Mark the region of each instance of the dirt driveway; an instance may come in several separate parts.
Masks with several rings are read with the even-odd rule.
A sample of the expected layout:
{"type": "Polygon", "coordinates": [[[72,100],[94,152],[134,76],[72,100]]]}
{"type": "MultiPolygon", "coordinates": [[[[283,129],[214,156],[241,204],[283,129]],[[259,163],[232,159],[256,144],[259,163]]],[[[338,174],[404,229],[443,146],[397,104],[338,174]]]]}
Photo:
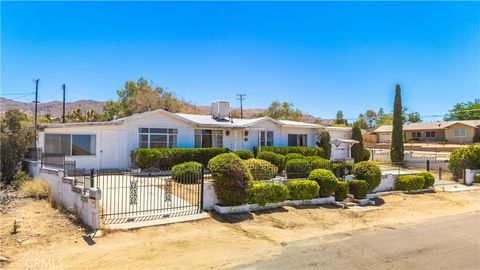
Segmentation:
{"type": "Polygon", "coordinates": [[[465,192],[449,193],[433,193],[412,195],[398,194],[385,196],[378,200],[379,206],[345,210],[331,207],[305,207],[299,208],[287,207],[272,211],[264,211],[251,214],[222,216],[216,215],[209,219],[127,231],[108,232],[105,236],[94,239],[95,244],[90,245],[82,238],[83,232],[79,227],[74,225],[62,214],[53,209],[44,201],[19,200],[17,205],[1,215],[0,235],[2,248],[1,255],[8,258],[9,263],[1,266],[5,269],[106,269],[214,269],[231,267],[272,257],[282,253],[289,245],[295,241],[347,232],[352,233],[358,230],[374,230],[400,224],[417,224],[434,218],[472,212],[480,210],[480,189],[465,192]],[[10,231],[15,218],[23,218],[18,234],[11,235],[10,231]]]}

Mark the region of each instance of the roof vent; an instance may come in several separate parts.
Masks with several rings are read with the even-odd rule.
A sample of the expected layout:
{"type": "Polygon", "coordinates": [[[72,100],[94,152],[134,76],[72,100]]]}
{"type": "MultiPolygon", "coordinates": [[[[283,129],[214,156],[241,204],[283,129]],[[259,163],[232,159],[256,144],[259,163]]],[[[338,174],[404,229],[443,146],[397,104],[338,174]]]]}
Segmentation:
{"type": "Polygon", "coordinates": [[[216,101],[212,103],[211,108],[211,113],[214,119],[221,120],[228,119],[230,113],[229,102],[225,101],[216,101]]]}

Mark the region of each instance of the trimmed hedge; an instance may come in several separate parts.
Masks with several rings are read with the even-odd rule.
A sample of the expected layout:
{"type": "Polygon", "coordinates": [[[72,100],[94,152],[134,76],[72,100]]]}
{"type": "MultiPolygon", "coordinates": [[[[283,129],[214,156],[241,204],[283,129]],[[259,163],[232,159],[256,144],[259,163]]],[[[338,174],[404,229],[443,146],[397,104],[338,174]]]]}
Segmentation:
{"type": "Polygon", "coordinates": [[[289,160],[296,159],[303,159],[306,157],[301,154],[295,153],[290,153],[286,155],[285,156],[285,162],[286,164],[289,160]]]}
{"type": "Polygon", "coordinates": [[[480,173],[477,173],[475,176],[475,181],[476,183],[480,183],[480,173]]]}
{"type": "MultiPolygon", "coordinates": [[[[315,147],[291,146],[281,147],[283,146],[262,146],[261,148],[261,152],[265,151],[269,151],[284,155],[286,155],[292,153],[296,153],[300,154],[304,156],[317,156],[325,158],[325,154],[323,148],[316,146],[315,147]]],[[[254,153],[258,153],[259,155],[258,149],[255,145],[254,149],[254,153]]]]}
{"type": "Polygon", "coordinates": [[[355,199],[363,199],[366,197],[368,190],[368,183],[364,180],[350,180],[349,182],[348,180],[349,188],[349,193],[353,195],[355,199]]]}
{"type": "Polygon", "coordinates": [[[221,154],[213,158],[209,162],[209,169],[212,175],[216,196],[222,205],[229,206],[240,205],[244,203],[248,200],[248,189],[253,178],[248,168],[243,160],[242,160],[236,155],[232,153],[227,153],[225,154],[221,154]]]}
{"type": "Polygon", "coordinates": [[[315,198],[319,196],[319,193],[320,187],[316,181],[308,180],[292,180],[287,183],[287,188],[289,192],[290,198],[290,199],[295,200],[306,200],[315,198]]]}
{"type": "Polygon", "coordinates": [[[350,162],[335,162],[331,163],[331,169],[335,175],[339,178],[343,178],[346,175],[348,175],[352,173],[353,168],[354,164],[350,162]]]}
{"type": "Polygon", "coordinates": [[[252,184],[249,190],[249,202],[252,203],[258,204],[263,206],[268,203],[273,203],[282,202],[288,199],[288,191],[287,187],[283,184],[277,183],[261,182],[257,182],[252,184]]]}
{"type": "Polygon", "coordinates": [[[369,161],[369,160],[371,156],[371,152],[369,151],[371,150],[365,149],[363,151],[363,161],[369,161]]]}
{"type": "Polygon", "coordinates": [[[425,181],[424,177],[419,175],[399,175],[395,180],[395,190],[398,190],[409,191],[422,189],[424,187],[425,181]]]}
{"type": "Polygon", "coordinates": [[[463,177],[463,169],[480,169],[480,144],[471,145],[454,150],[450,155],[449,160],[449,169],[452,173],[454,179],[459,179],[463,177]]]}
{"type": "Polygon", "coordinates": [[[246,160],[253,158],[254,158],[254,157],[253,153],[247,150],[240,150],[232,152],[241,158],[241,159],[246,160]]]}
{"type": "Polygon", "coordinates": [[[207,165],[210,159],[220,154],[229,152],[227,148],[139,148],[132,151],[131,159],[134,166],[143,169],[152,168],[165,169],[181,163],[193,161],[198,162],[205,166],[207,165]]]}
{"type": "Polygon", "coordinates": [[[420,172],[422,173],[417,173],[417,175],[424,177],[424,182],[425,182],[423,187],[424,189],[426,188],[433,187],[433,186],[435,182],[435,178],[431,173],[427,172],[420,172]]]}
{"type": "Polygon", "coordinates": [[[252,175],[254,180],[269,180],[273,178],[274,178],[278,171],[278,167],[269,162],[265,160],[259,159],[253,159],[253,158],[245,161],[245,163],[249,169],[252,175]]]}
{"type": "Polygon", "coordinates": [[[310,164],[312,170],[315,169],[331,169],[331,164],[329,160],[321,158],[313,158],[315,159],[311,159],[310,164]]]}
{"type": "Polygon", "coordinates": [[[316,169],[312,171],[311,171],[308,177],[308,180],[313,180],[317,182],[319,184],[320,188],[320,197],[326,197],[331,196],[334,191],[335,191],[337,184],[337,179],[334,174],[330,171],[325,169],[316,169]]]}
{"type": "Polygon", "coordinates": [[[361,179],[366,181],[368,185],[368,191],[372,191],[377,187],[378,187],[381,181],[381,171],[380,167],[376,164],[368,161],[363,161],[354,165],[353,169],[353,173],[357,179],[361,179]]]}
{"type": "Polygon", "coordinates": [[[172,167],[172,180],[179,183],[188,184],[198,183],[201,180],[202,176],[202,164],[201,164],[197,162],[187,162],[179,164],[178,164],[172,167]]]}
{"type": "Polygon", "coordinates": [[[285,157],[283,155],[272,152],[266,151],[262,151],[257,155],[257,159],[260,159],[265,160],[273,164],[279,168],[279,173],[284,167],[284,161],[285,157]]]}
{"type": "Polygon", "coordinates": [[[309,175],[310,171],[310,166],[307,160],[301,159],[292,159],[287,162],[285,166],[286,173],[287,175],[287,179],[304,178],[305,178],[309,175]]]}
{"type": "Polygon", "coordinates": [[[334,191],[336,201],[341,201],[345,200],[348,196],[349,189],[349,185],[348,182],[344,181],[337,181],[336,186],[335,193],[334,191]]]}

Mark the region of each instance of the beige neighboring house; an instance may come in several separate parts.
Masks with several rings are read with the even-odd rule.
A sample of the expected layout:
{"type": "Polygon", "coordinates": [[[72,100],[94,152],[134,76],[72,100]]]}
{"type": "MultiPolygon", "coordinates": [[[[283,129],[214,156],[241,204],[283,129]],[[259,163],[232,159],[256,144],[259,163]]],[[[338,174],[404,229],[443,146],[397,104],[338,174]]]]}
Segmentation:
{"type": "MultiPolygon", "coordinates": [[[[446,141],[453,144],[466,144],[473,143],[475,134],[480,134],[480,120],[465,120],[463,121],[443,121],[405,124],[403,127],[405,142],[415,141],[424,142],[446,141]]],[[[381,126],[372,132],[377,138],[377,143],[391,143],[392,125],[384,125],[386,126],[381,126]]]]}

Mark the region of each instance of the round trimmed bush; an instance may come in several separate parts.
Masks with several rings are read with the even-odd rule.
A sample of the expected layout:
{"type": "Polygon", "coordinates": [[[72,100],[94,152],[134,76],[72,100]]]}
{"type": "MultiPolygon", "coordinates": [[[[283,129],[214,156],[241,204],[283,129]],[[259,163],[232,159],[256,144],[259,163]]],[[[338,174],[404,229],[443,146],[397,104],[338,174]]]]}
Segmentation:
{"type": "Polygon", "coordinates": [[[296,159],[303,159],[306,157],[301,154],[297,153],[290,153],[286,155],[285,154],[285,159],[284,161],[285,163],[289,161],[289,160],[296,159]]]}
{"type": "Polygon", "coordinates": [[[338,178],[342,178],[346,175],[350,174],[352,172],[353,164],[354,163],[348,162],[334,162],[332,163],[331,164],[332,171],[338,178]]]}
{"type": "Polygon", "coordinates": [[[257,155],[257,159],[260,159],[265,160],[273,164],[279,168],[279,172],[283,169],[284,165],[284,161],[285,157],[283,155],[272,152],[266,151],[262,151],[257,155]]]}
{"type": "Polygon", "coordinates": [[[269,180],[273,178],[274,178],[278,171],[278,167],[277,167],[271,163],[265,160],[259,159],[253,159],[253,158],[245,161],[245,163],[249,169],[252,175],[254,180],[269,180]]]}
{"type": "Polygon", "coordinates": [[[253,153],[247,150],[240,150],[232,152],[241,158],[241,159],[246,160],[253,158],[254,158],[254,157],[253,153]]]}
{"type": "Polygon", "coordinates": [[[398,190],[409,191],[422,189],[425,183],[425,180],[423,176],[415,175],[399,175],[395,180],[395,190],[398,190]]]}
{"type": "Polygon", "coordinates": [[[295,200],[304,200],[311,199],[315,198],[319,196],[319,193],[320,187],[316,181],[310,180],[292,180],[287,183],[287,187],[289,192],[290,198],[290,199],[295,200]]]}
{"type": "Polygon", "coordinates": [[[424,177],[424,181],[425,181],[423,188],[426,188],[433,187],[433,186],[435,182],[435,178],[431,173],[427,172],[420,172],[422,173],[417,173],[417,175],[424,177]]]}
{"type": "Polygon", "coordinates": [[[349,190],[349,186],[348,182],[344,181],[337,181],[336,186],[335,192],[334,193],[336,202],[337,201],[342,201],[346,199],[348,195],[349,190]]]}
{"type": "Polygon", "coordinates": [[[381,171],[380,167],[376,164],[368,161],[363,161],[354,165],[353,169],[353,173],[357,179],[361,179],[366,181],[368,185],[368,191],[372,191],[379,186],[379,185],[381,181],[381,171]]]}
{"type": "Polygon", "coordinates": [[[304,178],[305,178],[309,175],[310,171],[310,167],[309,162],[303,159],[292,159],[287,162],[285,166],[287,177],[287,179],[304,178]]]}
{"type": "Polygon", "coordinates": [[[273,203],[282,202],[288,199],[288,191],[287,187],[283,184],[278,183],[262,182],[257,182],[252,184],[249,190],[249,202],[252,203],[258,204],[263,206],[268,203],[273,203]]]}
{"type": "Polygon", "coordinates": [[[457,149],[452,152],[449,157],[449,163],[448,167],[452,173],[454,179],[458,179],[463,177],[463,169],[480,169],[480,144],[476,144],[457,149]]]}
{"type": "Polygon", "coordinates": [[[366,149],[363,149],[363,161],[369,161],[370,157],[371,157],[371,153],[370,150],[366,149]]]}
{"type": "Polygon", "coordinates": [[[368,190],[368,183],[364,180],[350,180],[349,182],[348,180],[349,188],[349,193],[353,195],[355,199],[363,199],[366,197],[368,190]]]}
{"type": "Polygon", "coordinates": [[[321,158],[315,157],[317,158],[312,159],[310,162],[311,169],[329,169],[331,168],[331,164],[329,160],[321,158]]]}
{"type": "Polygon", "coordinates": [[[186,184],[190,184],[197,183],[201,180],[202,174],[202,164],[201,164],[197,162],[186,162],[173,166],[171,173],[172,173],[172,180],[179,183],[186,184]]]}
{"type": "Polygon", "coordinates": [[[480,173],[477,173],[475,176],[475,181],[476,183],[480,183],[480,173]]]}
{"type": "Polygon", "coordinates": [[[316,170],[311,171],[308,177],[309,180],[313,180],[317,182],[319,184],[320,188],[320,197],[327,197],[331,195],[335,190],[337,185],[337,179],[334,174],[330,171],[325,169],[314,169],[316,170]]]}
{"type": "Polygon", "coordinates": [[[236,155],[232,153],[228,153],[224,154],[221,154],[213,158],[209,162],[209,169],[212,175],[216,195],[219,201],[222,205],[229,206],[239,205],[245,203],[248,198],[248,188],[253,178],[246,164],[236,155]]]}

